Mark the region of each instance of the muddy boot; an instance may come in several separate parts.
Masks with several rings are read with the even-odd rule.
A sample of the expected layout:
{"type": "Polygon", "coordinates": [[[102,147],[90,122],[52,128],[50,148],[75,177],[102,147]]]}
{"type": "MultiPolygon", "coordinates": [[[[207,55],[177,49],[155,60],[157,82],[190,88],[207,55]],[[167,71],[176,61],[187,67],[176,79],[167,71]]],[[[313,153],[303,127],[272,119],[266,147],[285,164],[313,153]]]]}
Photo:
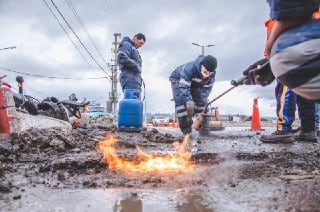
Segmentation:
{"type": "Polygon", "coordinates": [[[264,143],[293,143],[295,139],[294,134],[293,132],[276,131],[270,135],[263,135],[260,137],[260,141],[262,141],[264,143]]]}
{"type": "Polygon", "coordinates": [[[301,130],[299,134],[295,136],[295,140],[297,141],[310,142],[316,142],[318,141],[317,136],[315,131],[306,132],[302,131],[301,130]]]}
{"type": "Polygon", "coordinates": [[[199,132],[199,136],[211,136],[209,121],[209,118],[206,116],[204,116],[203,126],[200,128],[199,132]]]}
{"type": "Polygon", "coordinates": [[[192,127],[188,128],[181,128],[181,130],[184,136],[188,134],[191,134],[191,130],[192,132],[191,128],[192,127]]]}
{"type": "MultiPolygon", "coordinates": [[[[187,125],[190,126],[190,133],[191,131],[191,127],[193,123],[193,120],[190,118],[188,118],[187,121],[187,125]]],[[[189,131],[189,128],[188,129],[189,131]]]]}
{"type": "Polygon", "coordinates": [[[193,119],[194,111],[194,102],[192,101],[189,101],[187,102],[186,103],[187,120],[187,126],[192,126],[193,122],[192,117],[193,119]]]}

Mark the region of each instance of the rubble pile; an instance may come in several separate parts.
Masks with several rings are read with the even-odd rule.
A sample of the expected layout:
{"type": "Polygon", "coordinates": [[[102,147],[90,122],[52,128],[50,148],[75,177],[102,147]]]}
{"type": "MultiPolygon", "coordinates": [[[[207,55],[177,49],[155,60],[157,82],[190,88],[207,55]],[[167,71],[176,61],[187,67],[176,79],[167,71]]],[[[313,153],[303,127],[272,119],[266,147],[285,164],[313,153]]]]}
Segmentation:
{"type": "MultiPolygon", "coordinates": [[[[107,165],[102,159],[102,154],[96,148],[97,142],[105,139],[107,134],[113,134],[117,136],[119,140],[116,146],[124,157],[130,157],[134,152],[137,145],[143,148],[162,148],[158,144],[170,145],[175,141],[182,141],[183,138],[177,138],[169,134],[163,134],[154,129],[150,131],[144,131],[140,133],[134,133],[116,132],[116,128],[110,122],[106,124],[105,120],[97,120],[89,123],[81,125],[77,128],[70,131],[62,131],[56,128],[44,129],[30,129],[19,134],[12,134],[9,136],[3,136],[0,140],[0,191],[10,191],[26,186],[30,183],[33,187],[39,184],[55,188],[66,187],[72,188],[82,186],[86,187],[107,186],[132,186],[132,182],[122,182],[126,177],[121,178],[121,173],[117,174],[119,177],[114,177],[114,171],[107,170],[107,165]]],[[[144,180],[143,182],[153,183],[153,180],[148,180],[144,180]]]]}

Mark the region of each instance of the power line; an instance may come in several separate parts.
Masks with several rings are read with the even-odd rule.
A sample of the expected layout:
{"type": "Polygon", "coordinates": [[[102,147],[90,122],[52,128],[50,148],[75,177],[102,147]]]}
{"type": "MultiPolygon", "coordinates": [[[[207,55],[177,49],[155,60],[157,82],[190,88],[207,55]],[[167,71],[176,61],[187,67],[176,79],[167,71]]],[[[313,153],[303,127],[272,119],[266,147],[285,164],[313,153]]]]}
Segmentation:
{"type": "Polygon", "coordinates": [[[86,51],[92,59],[105,74],[108,75],[108,74],[96,60],[93,56],[85,46],[79,37],[75,32],[68,22],[63,15],[59,9],[53,1],[54,0],[51,0],[51,2],[56,9],[59,14],[63,19],[66,24],[72,32],[76,38],[77,38],[81,45],[86,51]]]}
{"type": "Polygon", "coordinates": [[[76,10],[71,0],[65,0],[67,3],[69,7],[72,11],[74,15],[76,18],[76,19],[84,31],[87,35],[92,44],[106,65],[108,65],[108,64],[102,55],[96,44],[92,38],[90,34],[85,26],[85,25],[80,17],[78,12],[76,10]]]}
{"type": "Polygon", "coordinates": [[[111,10],[112,11],[115,24],[117,31],[119,31],[118,28],[119,25],[115,14],[115,11],[112,4],[111,5],[111,0],[107,0],[109,3],[111,10]]]}
{"type": "Polygon", "coordinates": [[[94,71],[93,67],[91,65],[82,53],[70,36],[59,20],[54,13],[45,0],[43,0],[44,3],[47,7],[52,15],[58,23],[59,25],[65,33],[69,39],[72,43],[73,45],[77,50],[81,56],[88,65],[92,71],[94,71]]]}
{"type": "Polygon", "coordinates": [[[77,78],[64,77],[48,76],[40,75],[36,74],[32,74],[23,72],[17,71],[11,69],[5,68],[0,66],[0,69],[6,71],[20,74],[28,76],[43,78],[53,79],[70,80],[95,80],[99,79],[99,80],[103,79],[107,79],[110,80],[109,77],[90,78],[79,78],[75,79],[77,78]]]}
{"type": "Polygon", "coordinates": [[[104,5],[103,8],[104,14],[106,17],[107,23],[109,26],[110,30],[114,32],[115,30],[115,28],[113,24],[110,22],[113,22],[108,20],[111,20],[112,16],[111,18],[111,14],[110,16],[106,9],[104,5]]]}
{"type": "Polygon", "coordinates": [[[111,0],[104,0],[107,10],[104,10],[106,14],[108,14],[110,16],[111,24],[109,25],[113,26],[110,28],[113,28],[113,31],[119,31],[118,28],[118,24],[114,14],[114,10],[112,5],[110,1],[111,0]],[[108,12],[109,10],[109,14],[108,12]]]}
{"type": "MultiPolygon", "coordinates": [[[[49,6],[45,0],[43,0],[43,1],[51,13],[52,15],[58,23],[59,25],[65,33],[74,46],[85,61],[88,65],[92,71],[95,71],[84,55],[82,53],[75,43],[70,36],[67,31],[63,26],[57,17],[49,6]]],[[[96,75],[98,77],[99,77],[97,73],[96,75]]],[[[110,79],[109,81],[111,81],[110,79]]]]}

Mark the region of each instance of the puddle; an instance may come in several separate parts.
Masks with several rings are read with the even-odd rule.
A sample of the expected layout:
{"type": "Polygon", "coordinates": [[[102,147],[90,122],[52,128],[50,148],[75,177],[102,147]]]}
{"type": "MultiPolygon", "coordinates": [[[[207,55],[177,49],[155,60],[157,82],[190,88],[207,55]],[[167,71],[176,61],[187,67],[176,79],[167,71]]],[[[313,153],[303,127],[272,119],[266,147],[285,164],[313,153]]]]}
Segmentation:
{"type": "MultiPolygon", "coordinates": [[[[6,211],[52,211],[56,212],[75,211],[79,212],[86,211],[102,211],[125,212],[159,211],[197,211],[202,212],[213,211],[205,203],[201,196],[188,189],[174,190],[158,190],[154,191],[150,190],[124,189],[88,189],[70,190],[66,189],[62,190],[58,190],[45,188],[26,189],[20,200],[12,201],[6,205],[1,207],[6,211]],[[25,195],[28,193],[33,195],[25,195]]],[[[12,198],[9,194],[5,194],[2,198],[6,203],[6,199],[12,198]]]]}

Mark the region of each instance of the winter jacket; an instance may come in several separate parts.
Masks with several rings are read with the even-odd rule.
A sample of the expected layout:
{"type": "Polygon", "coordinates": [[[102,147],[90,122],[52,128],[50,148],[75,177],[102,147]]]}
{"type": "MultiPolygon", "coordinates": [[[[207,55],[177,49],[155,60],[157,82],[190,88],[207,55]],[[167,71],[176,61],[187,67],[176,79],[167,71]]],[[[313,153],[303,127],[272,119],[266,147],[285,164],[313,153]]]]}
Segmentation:
{"type": "Polygon", "coordinates": [[[197,59],[193,61],[180,66],[175,69],[171,74],[169,78],[169,81],[179,83],[178,86],[175,86],[177,92],[174,93],[179,94],[173,97],[177,105],[185,104],[185,102],[190,101],[194,101],[196,104],[201,102],[203,104],[206,102],[208,97],[212,90],[213,83],[215,82],[215,72],[206,79],[201,79],[201,62],[204,56],[200,55],[197,59]]]}
{"type": "Polygon", "coordinates": [[[118,64],[121,71],[123,72],[127,71],[139,74],[141,73],[141,69],[142,61],[141,57],[139,53],[131,39],[128,37],[124,37],[119,46],[118,53],[118,64]]]}
{"type": "Polygon", "coordinates": [[[268,1],[271,11],[270,13],[271,19],[282,20],[293,18],[307,17],[311,14],[319,9],[319,0],[268,0],[268,1]]]}

